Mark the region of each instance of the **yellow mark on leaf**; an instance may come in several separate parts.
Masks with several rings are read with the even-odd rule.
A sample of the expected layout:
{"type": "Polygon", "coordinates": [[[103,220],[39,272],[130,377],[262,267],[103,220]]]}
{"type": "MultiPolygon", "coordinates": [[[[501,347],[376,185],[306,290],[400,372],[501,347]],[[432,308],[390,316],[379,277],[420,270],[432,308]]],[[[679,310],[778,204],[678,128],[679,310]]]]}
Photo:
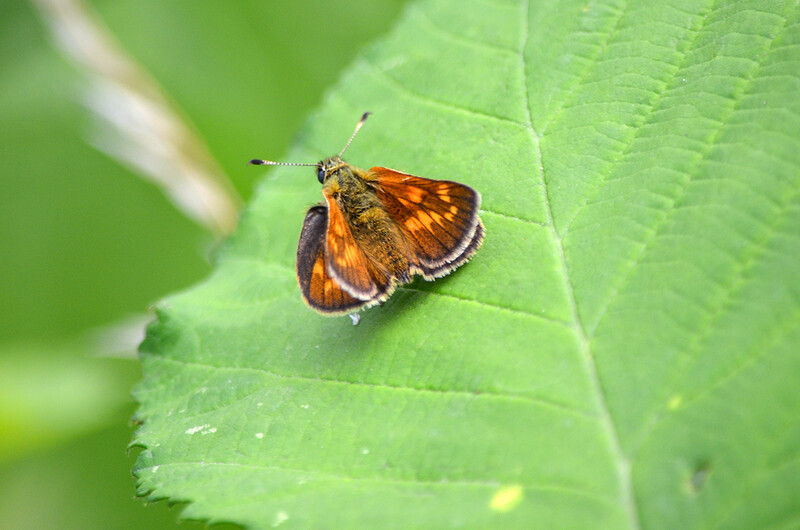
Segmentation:
{"type": "Polygon", "coordinates": [[[675,410],[679,408],[682,403],[682,396],[678,394],[671,397],[667,404],[667,408],[670,410],[675,410]]]}
{"type": "Polygon", "coordinates": [[[519,485],[514,485],[512,486],[504,486],[500,488],[495,492],[490,501],[489,506],[492,510],[499,512],[507,512],[516,507],[523,498],[523,488],[519,485]]]}

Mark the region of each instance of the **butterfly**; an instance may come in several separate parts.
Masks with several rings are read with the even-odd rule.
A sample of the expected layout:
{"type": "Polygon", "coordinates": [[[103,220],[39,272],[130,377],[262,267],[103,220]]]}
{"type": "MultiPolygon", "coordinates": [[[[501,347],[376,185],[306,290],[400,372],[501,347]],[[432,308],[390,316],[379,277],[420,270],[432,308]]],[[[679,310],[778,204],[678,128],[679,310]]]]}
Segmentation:
{"type": "Polygon", "coordinates": [[[398,286],[410,282],[415,274],[429,280],[447,275],[470,259],[482,244],[485,230],[479,216],[480,194],[469,186],[452,181],[427,179],[383,167],[364,170],[348,164],[341,157],[371,113],[367,112],[362,117],[342,151],[315,164],[285,163],[254,159],[249,164],[315,166],[325,201],[310,208],[306,214],[298,243],[296,268],[298,281],[304,299],[310,307],[325,315],[345,314],[385,301],[398,286]]]}

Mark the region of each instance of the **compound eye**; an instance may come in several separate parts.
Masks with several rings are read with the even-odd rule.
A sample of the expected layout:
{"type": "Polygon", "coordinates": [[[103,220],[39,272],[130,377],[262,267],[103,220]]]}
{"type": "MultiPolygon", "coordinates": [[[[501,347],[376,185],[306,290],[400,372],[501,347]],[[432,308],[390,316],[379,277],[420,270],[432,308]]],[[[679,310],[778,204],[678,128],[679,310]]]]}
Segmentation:
{"type": "Polygon", "coordinates": [[[324,183],[325,175],[326,177],[326,172],[323,167],[319,167],[317,173],[318,179],[320,183],[324,183]]]}

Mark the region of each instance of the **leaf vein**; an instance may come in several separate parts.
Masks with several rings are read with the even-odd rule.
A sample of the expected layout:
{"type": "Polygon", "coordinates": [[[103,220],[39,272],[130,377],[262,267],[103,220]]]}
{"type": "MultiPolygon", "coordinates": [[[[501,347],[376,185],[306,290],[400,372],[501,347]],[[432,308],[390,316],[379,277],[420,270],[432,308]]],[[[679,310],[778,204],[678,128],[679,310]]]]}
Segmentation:
{"type": "MultiPolygon", "coordinates": [[[[448,487],[476,487],[496,489],[504,483],[500,480],[496,481],[438,479],[434,480],[387,478],[381,476],[367,477],[350,476],[326,471],[310,470],[280,466],[272,466],[231,462],[215,462],[200,461],[196,462],[169,462],[136,468],[136,474],[146,470],[154,473],[156,469],[175,466],[214,466],[231,467],[255,470],[285,472],[347,482],[371,482],[376,483],[415,486],[448,487]]],[[[559,493],[587,498],[609,506],[615,507],[613,500],[605,498],[594,493],[568,486],[561,486],[530,484],[522,484],[525,490],[559,493]]]]}
{"type": "MultiPolygon", "coordinates": [[[[214,370],[253,373],[290,381],[362,387],[380,389],[380,390],[458,396],[473,399],[494,399],[524,403],[530,405],[539,406],[563,413],[590,420],[596,421],[597,417],[589,412],[582,409],[567,406],[557,402],[525,395],[494,392],[482,390],[478,393],[472,391],[443,388],[427,388],[397,385],[392,385],[384,383],[373,383],[343,379],[308,376],[293,374],[284,374],[263,368],[240,366],[222,366],[176,358],[159,356],[158,359],[188,367],[193,367],[204,370],[214,370]]],[[[187,396],[195,393],[191,392],[187,396]]]]}
{"type": "Polygon", "coordinates": [[[495,210],[491,210],[483,207],[481,209],[482,213],[486,213],[511,220],[513,220],[540,227],[547,227],[546,223],[535,221],[531,219],[523,218],[509,214],[503,213],[495,210]]]}
{"type": "Polygon", "coordinates": [[[608,437],[610,455],[616,467],[620,490],[616,506],[625,512],[631,528],[640,528],[630,469],[630,462],[623,453],[613,420],[610,413],[599,378],[588,338],[578,311],[577,302],[563,248],[562,240],[555,227],[550,197],[550,189],[547,182],[539,135],[533,127],[532,113],[528,89],[527,67],[525,54],[530,36],[530,0],[524,2],[525,39],[519,52],[519,57],[524,89],[528,128],[538,158],[541,182],[545,192],[545,208],[551,234],[560,262],[573,320],[572,327],[587,368],[589,373],[590,383],[596,397],[600,416],[599,420],[608,437]]]}
{"type": "MultiPolygon", "coordinates": [[[[721,120],[716,120],[720,125],[708,138],[703,144],[703,148],[697,155],[689,168],[685,171],[686,179],[663,213],[662,217],[654,224],[643,242],[639,251],[630,262],[626,272],[619,282],[603,308],[598,314],[590,336],[596,331],[608,310],[620,294],[629,279],[633,271],[640,262],[660,231],[679,208],[679,201],[683,198],[694,179],[693,174],[706,159],[718,143],[723,131],[752,84],[756,77],[756,73],[768,56],[769,57],[772,45],[767,53],[759,54],[759,60],[756,67],[751,70],[742,84],[729,99],[732,103],[725,116],[721,120]]],[[[778,39],[774,39],[772,44],[778,39]]]]}
{"type": "Polygon", "coordinates": [[[490,114],[485,112],[444,101],[434,98],[429,95],[420,93],[401,83],[387,72],[363,57],[358,60],[368,66],[386,80],[388,84],[412,98],[427,104],[439,107],[453,112],[465,114],[475,117],[497,121],[514,125],[525,128],[525,124],[511,119],[490,114]]]}
{"type": "MultiPolygon", "coordinates": [[[[691,366],[695,363],[703,342],[715,328],[714,325],[726,312],[732,305],[732,301],[746,283],[745,277],[748,270],[752,269],[764,253],[765,249],[774,236],[780,233],[777,228],[800,189],[795,187],[791,192],[781,212],[766,230],[764,235],[760,240],[753,243],[751,249],[741,261],[739,269],[715,308],[709,314],[704,325],[692,331],[692,338],[686,349],[686,353],[689,357],[685,364],[674,366],[669,376],[669,384],[665,385],[666,388],[675,388],[683,375],[690,373],[691,366]]],[[[664,415],[667,406],[666,401],[647,415],[651,416],[647,421],[650,425],[642,434],[638,442],[633,444],[634,455],[650,436],[664,415]]],[[[710,393],[726,381],[731,379],[760,356],[755,355],[739,365],[727,375],[704,391],[685,401],[686,405],[693,402],[710,393]]],[[[767,348],[759,347],[755,353],[762,352],[767,348]]],[[[772,341],[765,338],[765,344],[772,341]]],[[[784,329],[777,333],[785,333],[784,329]]]]}
{"type": "Polygon", "coordinates": [[[414,12],[418,17],[431,31],[431,33],[436,33],[440,35],[444,38],[456,43],[463,45],[482,49],[497,53],[501,53],[505,55],[516,55],[517,51],[516,49],[486,42],[485,41],[473,40],[450,31],[434,22],[429,16],[420,9],[415,9],[414,12]]]}
{"type": "Polygon", "coordinates": [[[533,313],[523,310],[486,302],[481,300],[465,297],[433,290],[429,291],[406,286],[398,287],[399,290],[411,291],[424,294],[429,294],[441,297],[453,299],[459,301],[480,305],[489,308],[506,312],[510,312],[516,314],[555,324],[570,326],[569,322],[533,313]]]}
{"type": "MultiPolygon", "coordinates": [[[[550,323],[561,325],[570,325],[567,322],[557,319],[534,313],[520,309],[516,309],[489,302],[482,300],[464,297],[432,290],[416,289],[407,285],[398,287],[399,290],[411,291],[452,299],[458,301],[476,304],[488,308],[517,314],[550,323]]],[[[260,258],[252,256],[239,256],[235,258],[227,258],[228,261],[256,262],[260,265],[269,265],[290,272],[294,277],[295,273],[295,269],[287,265],[273,261],[266,261],[260,258]]],[[[279,298],[279,296],[269,299],[269,301],[279,298]]]]}
{"type": "MultiPolygon", "coordinates": [[[[641,123],[633,126],[634,131],[624,143],[614,138],[617,143],[622,144],[622,148],[612,161],[608,162],[609,171],[606,175],[601,176],[597,184],[566,223],[562,233],[566,234],[576,219],[588,204],[595,198],[602,188],[602,184],[608,181],[612,170],[631,150],[642,132],[646,130],[652,118],[658,114],[657,107],[662,104],[667,96],[676,86],[671,86],[670,81],[664,81],[661,90],[655,94],[655,98],[646,105],[642,105],[646,110],[640,114],[641,123]]],[[[694,16],[700,21],[700,26],[693,31],[686,50],[692,50],[708,19],[702,12],[694,16]]],[[[673,82],[676,78],[675,75],[682,70],[690,54],[684,52],[680,61],[675,63],[670,75],[673,82]]],[[[713,5],[706,11],[710,12],[714,10],[713,5]]],[[[662,62],[672,67],[672,63],[662,62]]]]}
{"type": "MultiPolygon", "coordinates": [[[[610,32],[605,33],[597,32],[606,36],[605,40],[600,44],[595,53],[578,78],[572,85],[567,94],[562,100],[551,119],[542,125],[540,134],[544,135],[549,126],[557,119],[563,109],[565,104],[574,96],[579,86],[581,86],[599,60],[611,40],[619,28],[622,19],[629,5],[629,1],[620,11],[614,26],[610,32]]],[[[523,77],[525,80],[527,89],[527,81],[528,77],[526,71],[523,71],[523,77]]],[[[527,9],[529,0],[526,0],[526,11],[527,9]]],[[[529,101],[527,107],[531,107],[529,101]]]]}

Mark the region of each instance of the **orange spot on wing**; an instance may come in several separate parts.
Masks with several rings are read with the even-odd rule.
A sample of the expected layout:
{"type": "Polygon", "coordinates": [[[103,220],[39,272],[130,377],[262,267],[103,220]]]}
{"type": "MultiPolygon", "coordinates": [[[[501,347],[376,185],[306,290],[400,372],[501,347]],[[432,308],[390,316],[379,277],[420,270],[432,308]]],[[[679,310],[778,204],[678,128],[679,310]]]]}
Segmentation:
{"type": "Polygon", "coordinates": [[[437,213],[432,211],[429,214],[433,220],[435,222],[441,226],[442,224],[443,217],[437,213]]]}
{"type": "Polygon", "coordinates": [[[415,232],[420,230],[423,228],[422,225],[418,219],[413,217],[408,218],[404,221],[406,226],[410,231],[415,232]]]}
{"type": "Polygon", "coordinates": [[[409,186],[406,190],[406,197],[411,201],[418,204],[422,202],[423,198],[423,190],[417,187],[409,186]]]}
{"type": "Polygon", "coordinates": [[[312,276],[322,276],[324,272],[324,268],[323,264],[321,260],[317,260],[314,264],[312,272],[312,276]]]}
{"type": "Polygon", "coordinates": [[[429,214],[421,210],[415,213],[421,222],[425,225],[425,227],[428,231],[432,231],[432,226],[433,228],[434,221],[429,214]]]}

